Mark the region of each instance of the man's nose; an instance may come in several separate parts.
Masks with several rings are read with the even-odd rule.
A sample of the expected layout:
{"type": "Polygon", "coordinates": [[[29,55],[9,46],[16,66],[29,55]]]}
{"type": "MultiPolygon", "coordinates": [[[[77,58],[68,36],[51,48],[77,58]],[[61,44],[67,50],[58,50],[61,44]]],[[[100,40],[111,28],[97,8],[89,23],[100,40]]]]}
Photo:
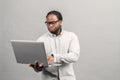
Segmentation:
{"type": "Polygon", "coordinates": [[[51,27],[54,25],[52,24],[48,25],[51,27]]]}

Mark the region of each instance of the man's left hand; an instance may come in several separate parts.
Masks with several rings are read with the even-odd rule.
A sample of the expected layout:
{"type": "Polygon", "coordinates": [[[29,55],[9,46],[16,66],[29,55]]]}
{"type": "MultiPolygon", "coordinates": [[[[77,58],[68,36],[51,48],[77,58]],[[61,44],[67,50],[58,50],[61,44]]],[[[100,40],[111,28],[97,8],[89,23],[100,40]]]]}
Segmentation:
{"type": "Polygon", "coordinates": [[[51,55],[47,55],[47,58],[48,62],[54,62],[54,57],[51,55]]]}

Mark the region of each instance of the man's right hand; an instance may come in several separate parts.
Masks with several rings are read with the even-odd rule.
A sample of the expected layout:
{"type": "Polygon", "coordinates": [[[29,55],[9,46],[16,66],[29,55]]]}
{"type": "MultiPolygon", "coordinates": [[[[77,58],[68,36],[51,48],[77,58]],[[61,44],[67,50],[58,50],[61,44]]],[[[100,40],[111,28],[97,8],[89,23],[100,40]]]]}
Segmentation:
{"type": "Polygon", "coordinates": [[[35,64],[29,64],[29,66],[33,68],[36,72],[42,71],[43,67],[44,67],[42,63],[39,63],[37,60],[33,63],[35,64]]]}

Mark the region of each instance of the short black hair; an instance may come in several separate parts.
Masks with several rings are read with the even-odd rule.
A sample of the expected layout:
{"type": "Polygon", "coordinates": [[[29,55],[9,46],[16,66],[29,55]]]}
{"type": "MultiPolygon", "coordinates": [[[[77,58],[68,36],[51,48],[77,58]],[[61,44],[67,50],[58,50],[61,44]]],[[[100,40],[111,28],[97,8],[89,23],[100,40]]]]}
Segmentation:
{"type": "Polygon", "coordinates": [[[60,12],[58,11],[53,10],[49,12],[48,13],[46,16],[47,19],[48,15],[53,14],[57,16],[58,20],[61,20],[62,22],[63,18],[60,12]]]}

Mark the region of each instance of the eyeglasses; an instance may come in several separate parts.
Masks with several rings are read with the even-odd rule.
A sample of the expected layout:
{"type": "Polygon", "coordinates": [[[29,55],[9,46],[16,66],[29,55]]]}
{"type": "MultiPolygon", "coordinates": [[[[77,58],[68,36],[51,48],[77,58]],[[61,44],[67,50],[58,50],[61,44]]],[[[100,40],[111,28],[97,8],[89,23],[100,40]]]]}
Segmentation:
{"type": "Polygon", "coordinates": [[[45,21],[45,23],[47,26],[54,25],[60,20],[56,20],[58,21],[53,21],[49,22],[45,21]]]}

